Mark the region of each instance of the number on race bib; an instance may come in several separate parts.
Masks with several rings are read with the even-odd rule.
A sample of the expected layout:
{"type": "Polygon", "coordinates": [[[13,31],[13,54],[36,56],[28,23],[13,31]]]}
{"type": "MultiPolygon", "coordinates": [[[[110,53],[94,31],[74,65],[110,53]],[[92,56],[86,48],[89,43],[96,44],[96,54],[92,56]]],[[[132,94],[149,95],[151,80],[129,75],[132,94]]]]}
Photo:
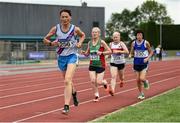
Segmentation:
{"type": "Polygon", "coordinates": [[[95,52],[91,53],[90,54],[90,59],[93,60],[99,60],[99,55],[95,52]]]}
{"type": "Polygon", "coordinates": [[[148,54],[147,51],[136,50],[135,53],[135,57],[147,57],[148,54]]]}
{"type": "Polygon", "coordinates": [[[68,48],[76,46],[74,45],[76,44],[72,41],[68,41],[66,42],[59,42],[59,47],[64,48],[68,48]]]}
{"type": "Polygon", "coordinates": [[[115,57],[114,56],[114,61],[120,61],[121,60],[121,56],[120,55],[115,57]]]}

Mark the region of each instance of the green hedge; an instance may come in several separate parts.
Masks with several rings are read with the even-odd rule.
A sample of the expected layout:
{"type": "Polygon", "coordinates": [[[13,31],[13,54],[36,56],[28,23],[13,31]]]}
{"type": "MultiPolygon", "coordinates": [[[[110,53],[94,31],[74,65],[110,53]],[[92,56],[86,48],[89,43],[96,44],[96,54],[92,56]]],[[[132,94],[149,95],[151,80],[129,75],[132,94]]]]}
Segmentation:
{"type": "MultiPolygon", "coordinates": [[[[163,49],[168,50],[179,50],[180,48],[180,25],[162,25],[162,45],[163,49]]],[[[140,30],[141,28],[144,32],[146,41],[147,40],[150,41],[151,45],[153,45],[155,47],[160,44],[160,25],[157,25],[153,22],[148,22],[150,23],[145,23],[140,25],[140,30]]]]}

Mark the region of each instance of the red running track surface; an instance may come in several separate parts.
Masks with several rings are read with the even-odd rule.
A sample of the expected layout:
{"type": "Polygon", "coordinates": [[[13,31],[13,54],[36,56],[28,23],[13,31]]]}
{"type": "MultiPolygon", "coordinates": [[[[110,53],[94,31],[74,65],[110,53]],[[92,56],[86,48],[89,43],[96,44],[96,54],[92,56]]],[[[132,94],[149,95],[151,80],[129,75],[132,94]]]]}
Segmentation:
{"type": "MultiPolygon", "coordinates": [[[[114,111],[138,102],[141,101],[137,99],[138,93],[135,80],[136,76],[132,69],[132,64],[127,64],[125,72],[125,85],[123,88],[119,88],[119,85],[116,86],[116,91],[115,96],[111,97],[108,93],[104,91],[103,87],[99,87],[100,93],[100,101],[95,103],[93,100],[94,96],[89,78],[88,70],[88,66],[78,67],[74,77],[74,84],[78,92],[78,97],[80,101],[80,105],[78,107],[74,107],[71,103],[70,113],[67,116],[60,113],[63,107],[64,101],[64,86],[63,79],[61,75],[58,70],[51,71],[47,72],[41,72],[31,73],[12,75],[0,76],[0,122],[37,122],[70,122],[74,121],[79,122],[84,122],[89,121],[114,111]]],[[[147,91],[145,91],[146,99],[156,95],[174,88],[179,87],[180,83],[180,60],[173,60],[169,61],[154,62],[150,63],[149,71],[147,77],[151,84],[151,88],[147,91]]],[[[105,78],[109,83],[110,79],[110,75],[109,68],[106,68],[105,78]]]]}

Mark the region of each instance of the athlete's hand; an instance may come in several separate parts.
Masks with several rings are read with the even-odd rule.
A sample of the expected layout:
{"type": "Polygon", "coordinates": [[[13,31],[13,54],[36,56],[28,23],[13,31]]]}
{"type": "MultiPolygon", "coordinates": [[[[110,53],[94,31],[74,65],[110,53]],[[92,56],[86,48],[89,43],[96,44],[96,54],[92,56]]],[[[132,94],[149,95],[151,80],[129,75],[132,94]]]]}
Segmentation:
{"type": "Polygon", "coordinates": [[[97,51],[97,55],[100,55],[104,52],[99,51],[97,51]]]}
{"type": "Polygon", "coordinates": [[[81,48],[82,44],[83,43],[78,42],[76,45],[77,48],[81,48]]]}
{"type": "Polygon", "coordinates": [[[85,55],[85,51],[81,50],[80,53],[80,54],[85,55]]]}
{"type": "Polygon", "coordinates": [[[144,63],[147,63],[149,59],[147,58],[145,58],[144,61],[144,63]]]}
{"type": "Polygon", "coordinates": [[[82,50],[81,49],[80,54],[86,56],[87,58],[88,54],[84,51],[82,50]]]}
{"type": "Polygon", "coordinates": [[[55,40],[51,42],[51,45],[54,46],[59,46],[59,42],[56,40],[55,40]]]}

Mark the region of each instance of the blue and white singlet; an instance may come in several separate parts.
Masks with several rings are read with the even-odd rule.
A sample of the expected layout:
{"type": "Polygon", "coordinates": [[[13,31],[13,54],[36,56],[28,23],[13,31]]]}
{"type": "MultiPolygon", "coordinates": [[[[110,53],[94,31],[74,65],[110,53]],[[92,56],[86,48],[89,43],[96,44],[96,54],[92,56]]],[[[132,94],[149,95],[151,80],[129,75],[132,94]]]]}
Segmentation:
{"type": "Polygon", "coordinates": [[[56,26],[56,34],[57,38],[56,38],[60,44],[60,45],[57,49],[57,51],[56,49],[58,55],[63,56],[67,56],[71,54],[77,54],[78,50],[78,48],[76,46],[77,42],[78,42],[75,35],[74,34],[75,29],[75,25],[71,24],[68,32],[64,32],[61,30],[61,26],[62,25],[58,24],[56,26]]]}
{"type": "Polygon", "coordinates": [[[134,64],[137,65],[145,65],[149,63],[147,62],[148,63],[144,63],[144,59],[148,57],[149,54],[146,46],[146,40],[144,40],[140,43],[139,44],[137,40],[135,40],[134,43],[134,64]]]}

